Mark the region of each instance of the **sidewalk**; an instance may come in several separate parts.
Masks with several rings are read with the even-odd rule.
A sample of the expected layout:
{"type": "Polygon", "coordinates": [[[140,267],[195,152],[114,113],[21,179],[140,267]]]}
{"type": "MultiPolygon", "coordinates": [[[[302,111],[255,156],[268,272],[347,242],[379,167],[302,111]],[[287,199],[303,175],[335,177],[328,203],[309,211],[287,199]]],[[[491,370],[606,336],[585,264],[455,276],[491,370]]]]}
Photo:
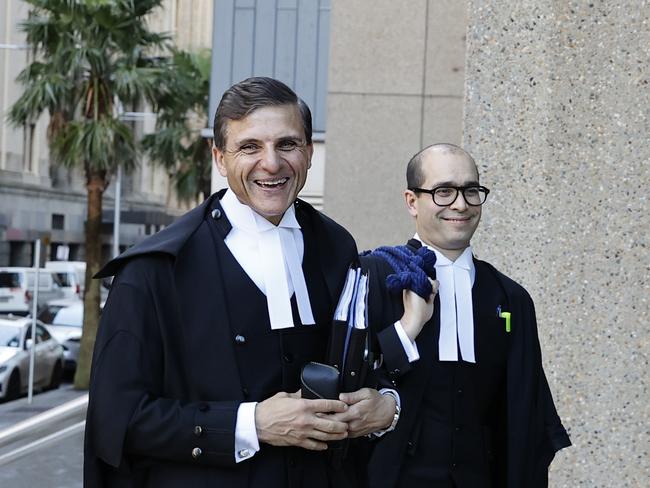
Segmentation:
{"type": "Polygon", "coordinates": [[[83,428],[87,398],[87,391],[75,391],[71,384],[65,384],[59,389],[34,395],[32,404],[28,405],[26,397],[15,401],[0,404],[0,486],[16,488],[82,488],[83,444],[83,428]]]}
{"type": "Polygon", "coordinates": [[[82,391],[74,390],[73,385],[68,383],[63,383],[60,388],[46,392],[33,395],[33,401],[31,405],[28,404],[26,396],[17,400],[0,404],[0,432],[18,423],[75,399],[85,395],[88,391],[82,391]]]}

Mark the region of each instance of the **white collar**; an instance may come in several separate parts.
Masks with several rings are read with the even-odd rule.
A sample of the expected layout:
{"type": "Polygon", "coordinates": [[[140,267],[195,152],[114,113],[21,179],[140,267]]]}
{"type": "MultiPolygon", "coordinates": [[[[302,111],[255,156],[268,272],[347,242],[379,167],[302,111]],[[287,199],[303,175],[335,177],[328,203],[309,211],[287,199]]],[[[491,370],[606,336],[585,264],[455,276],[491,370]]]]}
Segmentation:
{"type": "MultiPolygon", "coordinates": [[[[458,348],[460,350],[463,361],[475,363],[473,306],[472,299],[472,288],[475,277],[475,268],[473,260],[471,246],[468,246],[456,260],[452,261],[435,248],[423,243],[428,248],[434,251],[437,259],[435,265],[439,284],[440,314],[439,357],[440,361],[458,361],[458,348]]],[[[414,238],[422,241],[416,232],[414,238]]]]}
{"type": "Polygon", "coordinates": [[[453,264],[462,268],[469,270],[472,286],[473,286],[475,279],[475,266],[473,258],[473,250],[470,244],[457,259],[453,261],[448,258],[437,249],[425,243],[419,236],[417,232],[413,235],[413,238],[419,241],[422,245],[435,252],[436,256],[436,265],[440,266],[444,264],[453,264]]]}
{"type": "Polygon", "coordinates": [[[293,204],[286,210],[279,224],[276,226],[270,222],[247,205],[241,203],[233,191],[228,189],[220,201],[220,203],[228,218],[232,226],[253,234],[279,227],[300,229],[301,228],[296,218],[293,204]]]}
{"type": "Polygon", "coordinates": [[[294,326],[291,305],[291,295],[295,292],[301,323],[306,325],[315,323],[302,267],[303,243],[299,224],[296,218],[293,205],[286,210],[278,226],[273,224],[246,205],[241,203],[232,190],[228,189],[220,201],[221,205],[233,228],[225,240],[226,244],[235,258],[245,271],[267,298],[267,306],[272,330],[294,326]]]}

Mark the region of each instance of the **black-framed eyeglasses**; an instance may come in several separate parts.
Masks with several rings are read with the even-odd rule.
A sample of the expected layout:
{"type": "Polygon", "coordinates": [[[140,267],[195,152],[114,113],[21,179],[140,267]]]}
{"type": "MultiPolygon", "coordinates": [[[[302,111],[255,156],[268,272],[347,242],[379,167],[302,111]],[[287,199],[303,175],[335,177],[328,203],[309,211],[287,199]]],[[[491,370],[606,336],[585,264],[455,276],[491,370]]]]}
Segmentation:
{"type": "Polygon", "coordinates": [[[471,206],[480,206],[485,202],[490,191],[488,188],[477,185],[472,185],[463,187],[449,186],[439,186],[432,189],[412,188],[408,189],[414,192],[427,193],[431,195],[435,204],[439,206],[450,206],[455,202],[458,196],[459,192],[463,194],[463,197],[466,203],[471,206]]]}

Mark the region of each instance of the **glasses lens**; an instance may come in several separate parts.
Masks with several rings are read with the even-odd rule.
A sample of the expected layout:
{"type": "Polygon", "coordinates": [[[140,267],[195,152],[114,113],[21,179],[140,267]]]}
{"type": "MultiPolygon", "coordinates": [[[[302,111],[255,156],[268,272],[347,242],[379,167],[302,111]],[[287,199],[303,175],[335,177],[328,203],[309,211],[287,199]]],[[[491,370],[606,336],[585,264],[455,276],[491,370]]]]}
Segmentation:
{"type": "Polygon", "coordinates": [[[439,187],[434,190],[433,197],[434,201],[437,205],[444,206],[450,205],[456,198],[457,194],[457,190],[452,187],[439,187]]]}
{"type": "Polygon", "coordinates": [[[486,199],[488,191],[484,187],[476,186],[459,188],[453,187],[439,187],[434,189],[432,194],[433,196],[434,203],[440,206],[450,206],[457,198],[459,190],[462,191],[464,199],[468,205],[475,206],[482,205],[486,199]]]}
{"type": "Polygon", "coordinates": [[[485,191],[479,187],[469,187],[465,188],[463,192],[466,202],[471,205],[481,205],[485,201],[486,195],[485,191]]]}

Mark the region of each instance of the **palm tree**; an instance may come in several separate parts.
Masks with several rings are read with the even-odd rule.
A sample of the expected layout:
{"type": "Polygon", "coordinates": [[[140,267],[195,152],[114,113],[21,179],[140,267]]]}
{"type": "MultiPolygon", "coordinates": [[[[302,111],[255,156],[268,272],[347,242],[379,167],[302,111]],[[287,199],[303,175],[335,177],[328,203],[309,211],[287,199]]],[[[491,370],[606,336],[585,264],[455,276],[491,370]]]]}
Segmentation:
{"type": "Polygon", "coordinates": [[[159,101],[159,110],[157,116],[156,131],[145,136],[142,141],[142,145],[152,161],[166,168],[173,182],[176,193],[180,201],[191,202],[209,197],[211,190],[211,144],[201,136],[201,129],[206,126],[209,89],[209,81],[211,62],[209,50],[203,50],[197,53],[191,53],[175,50],[169,60],[170,66],[178,75],[173,81],[174,85],[169,94],[159,101]]]}
{"type": "Polygon", "coordinates": [[[85,230],[86,268],[86,285],[84,297],[84,326],[78,366],[75,378],[75,388],[88,388],[90,367],[99,318],[100,290],[98,281],[90,279],[101,267],[101,230],[102,196],[119,164],[127,171],[136,163],[136,149],[131,128],[119,119],[119,106],[133,106],[144,101],[157,108],[159,100],[168,95],[175,73],[165,68],[167,60],[159,55],[168,51],[168,36],[149,31],[145,17],[161,5],[163,0],[26,0],[31,6],[28,18],[21,26],[33,51],[33,61],[17,78],[24,84],[24,92],[11,109],[8,118],[16,126],[35,120],[45,112],[50,114],[48,133],[51,152],[55,162],[66,166],[84,168],[87,192],[87,218],[85,230]]]}

